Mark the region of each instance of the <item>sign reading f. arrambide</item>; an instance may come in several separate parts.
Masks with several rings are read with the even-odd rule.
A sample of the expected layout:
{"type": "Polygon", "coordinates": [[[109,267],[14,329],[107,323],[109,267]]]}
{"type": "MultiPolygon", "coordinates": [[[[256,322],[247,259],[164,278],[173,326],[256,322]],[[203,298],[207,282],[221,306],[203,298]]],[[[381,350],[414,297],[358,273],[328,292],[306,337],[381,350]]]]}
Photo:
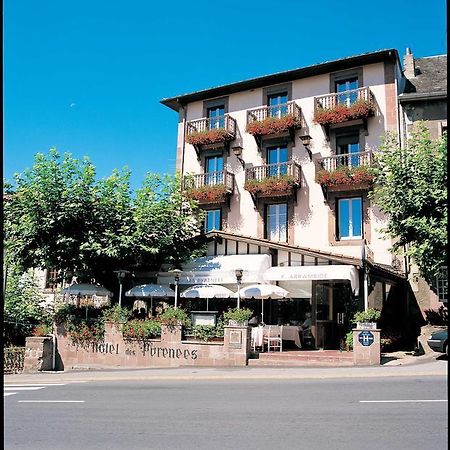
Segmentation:
{"type": "Polygon", "coordinates": [[[358,341],[364,346],[370,346],[374,341],[374,335],[369,331],[363,331],[359,333],[358,337],[358,341]]]}

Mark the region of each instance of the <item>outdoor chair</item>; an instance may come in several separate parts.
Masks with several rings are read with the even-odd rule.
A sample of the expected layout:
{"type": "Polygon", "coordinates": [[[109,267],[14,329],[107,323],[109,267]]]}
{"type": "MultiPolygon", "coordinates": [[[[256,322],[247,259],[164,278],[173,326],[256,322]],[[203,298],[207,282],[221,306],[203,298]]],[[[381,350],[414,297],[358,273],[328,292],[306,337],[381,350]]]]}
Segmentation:
{"type": "Polygon", "coordinates": [[[282,351],[282,330],[283,326],[274,326],[270,325],[265,327],[264,331],[263,340],[263,346],[267,348],[268,353],[272,350],[270,349],[282,351]]]}

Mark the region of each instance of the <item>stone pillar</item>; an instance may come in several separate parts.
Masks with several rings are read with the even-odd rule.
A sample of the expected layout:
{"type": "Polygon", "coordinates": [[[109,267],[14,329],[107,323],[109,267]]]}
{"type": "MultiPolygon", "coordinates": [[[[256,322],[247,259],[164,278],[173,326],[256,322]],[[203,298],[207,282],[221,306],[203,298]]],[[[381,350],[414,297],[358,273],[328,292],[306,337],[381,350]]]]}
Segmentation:
{"type": "Polygon", "coordinates": [[[247,365],[251,349],[251,327],[244,326],[224,325],[224,358],[226,358],[230,361],[231,365],[247,365]]]}
{"type": "Polygon", "coordinates": [[[52,366],[53,346],[52,337],[27,337],[25,346],[26,346],[24,362],[24,373],[30,373],[42,371],[52,370],[52,366]]]}
{"type": "Polygon", "coordinates": [[[354,365],[379,365],[381,361],[380,329],[367,329],[357,328],[353,330],[353,357],[354,365]]]}

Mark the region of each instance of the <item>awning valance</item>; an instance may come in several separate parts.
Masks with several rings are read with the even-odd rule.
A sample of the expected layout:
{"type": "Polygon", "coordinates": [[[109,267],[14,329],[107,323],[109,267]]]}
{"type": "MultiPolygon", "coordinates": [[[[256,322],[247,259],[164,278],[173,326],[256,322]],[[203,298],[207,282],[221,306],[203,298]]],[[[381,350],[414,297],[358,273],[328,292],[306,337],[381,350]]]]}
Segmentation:
{"type": "MultiPolygon", "coordinates": [[[[183,271],[180,275],[179,284],[237,284],[235,269],[243,269],[242,283],[260,283],[264,282],[263,275],[271,265],[271,257],[267,254],[252,254],[250,255],[240,255],[210,256],[197,258],[186,263],[182,267],[183,271]]],[[[158,283],[163,284],[174,283],[174,276],[169,272],[160,272],[158,275],[158,283]]]]}
{"type": "Polygon", "coordinates": [[[305,280],[349,280],[351,284],[352,289],[357,296],[359,292],[359,276],[358,271],[353,265],[320,265],[316,266],[304,266],[270,267],[264,274],[264,279],[267,281],[282,281],[305,280]]]}

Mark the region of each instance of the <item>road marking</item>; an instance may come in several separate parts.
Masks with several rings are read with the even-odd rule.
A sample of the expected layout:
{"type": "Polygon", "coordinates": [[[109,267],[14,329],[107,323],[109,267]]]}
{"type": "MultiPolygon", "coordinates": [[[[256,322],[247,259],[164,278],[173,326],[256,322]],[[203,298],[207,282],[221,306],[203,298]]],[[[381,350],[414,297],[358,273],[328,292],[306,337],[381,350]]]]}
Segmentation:
{"type": "Polygon", "coordinates": [[[18,400],[19,403],[83,403],[86,401],[76,400],[18,400]]]}
{"type": "Polygon", "coordinates": [[[4,387],[15,387],[15,386],[19,387],[24,386],[22,387],[43,386],[62,386],[65,384],[61,383],[41,383],[37,384],[4,384],[4,387]]]}
{"type": "Polygon", "coordinates": [[[5,385],[4,390],[5,391],[12,391],[10,390],[19,391],[31,391],[43,389],[46,387],[44,386],[25,387],[24,386],[6,387],[5,385]]]}
{"type": "Polygon", "coordinates": [[[4,397],[12,395],[17,394],[17,392],[11,392],[7,393],[4,393],[4,397]]]}
{"type": "Polygon", "coordinates": [[[432,402],[448,402],[448,400],[444,399],[419,399],[415,400],[380,400],[364,401],[360,401],[360,403],[411,403],[432,402]]]}

